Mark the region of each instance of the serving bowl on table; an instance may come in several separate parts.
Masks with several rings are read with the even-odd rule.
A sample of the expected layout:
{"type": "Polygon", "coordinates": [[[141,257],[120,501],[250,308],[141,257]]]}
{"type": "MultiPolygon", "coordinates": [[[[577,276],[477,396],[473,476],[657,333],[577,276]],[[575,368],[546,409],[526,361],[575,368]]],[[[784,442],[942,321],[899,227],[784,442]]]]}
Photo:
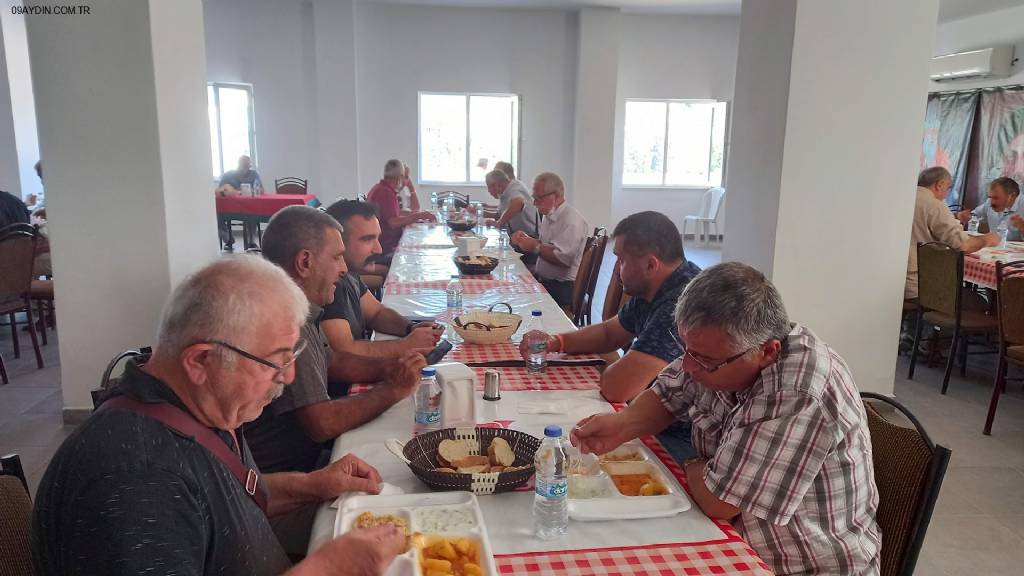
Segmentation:
{"type": "Polygon", "coordinates": [[[474,257],[462,256],[454,256],[453,260],[461,275],[484,275],[489,274],[496,268],[499,263],[499,259],[494,257],[479,255],[474,257]]]}
{"type": "Polygon", "coordinates": [[[511,312],[511,306],[505,302],[492,305],[488,310],[477,310],[455,317],[451,325],[454,329],[465,342],[473,344],[493,344],[509,340],[519,328],[522,322],[522,317],[511,312]],[[509,313],[495,312],[494,307],[503,306],[508,307],[509,313]]]}

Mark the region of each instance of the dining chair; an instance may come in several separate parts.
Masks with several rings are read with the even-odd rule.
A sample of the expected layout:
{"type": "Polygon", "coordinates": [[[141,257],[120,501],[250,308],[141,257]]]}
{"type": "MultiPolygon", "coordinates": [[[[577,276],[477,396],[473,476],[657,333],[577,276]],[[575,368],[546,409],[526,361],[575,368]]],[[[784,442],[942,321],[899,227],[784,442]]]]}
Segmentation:
{"type": "Polygon", "coordinates": [[[596,287],[602,267],[604,255],[606,251],[608,240],[607,230],[603,227],[595,227],[593,235],[594,239],[591,261],[591,267],[584,295],[584,301],[582,304],[581,317],[576,325],[583,326],[588,325],[592,323],[592,309],[596,291],[596,287]]]}
{"type": "Polygon", "coordinates": [[[470,203],[469,194],[465,194],[450,190],[439,192],[437,197],[439,205],[443,205],[448,198],[453,198],[455,208],[460,209],[468,207],[470,203]]]}
{"type": "Polygon", "coordinates": [[[114,372],[121,363],[130,359],[135,359],[140,366],[146,364],[152,353],[152,347],[141,347],[138,349],[133,349],[124,351],[113,357],[104,370],[101,376],[99,387],[91,390],[90,392],[93,403],[94,409],[98,409],[100,405],[112,395],[112,390],[117,386],[123,371],[117,376],[113,376],[114,372]]]}
{"type": "Polygon", "coordinates": [[[567,316],[572,320],[575,325],[579,326],[579,321],[582,317],[586,288],[589,283],[589,277],[592,265],[595,237],[590,235],[586,240],[583,253],[581,257],[578,269],[573,284],[570,303],[563,308],[567,316]]]}
{"type": "MultiPolygon", "coordinates": [[[[27,326],[35,353],[37,366],[41,370],[44,366],[32,311],[30,293],[38,232],[33,229],[32,232],[17,230],[7,232],[0,237],[0,315],[8,315],[14,347],[14,358],[20,358],[20,350],[16,314],[25,313],[27,317],[27,326]]],[[[3,382],[7,384],[6,369],[2,372],[3,382]]]]}
{"type": "Polygon", "coordinates": [[[694,222],[694,240],[698,238],[698,232],[702,232],[702,243],[706,244],[710,239],[710,228],[714,227],[716,239],[718,235],[717,223],[720,214],[720,210],[725,194],[724,188],[717,187],[707,190],[703,195],[701,201],[701,207],[698,214],[685,215],[681,235],[685,239],[687,226],[690,222],[694,222]]]}
{"type": "Polygon", "coordinates": [[[30,538],[31,528],[32,503],[27,482],[21,462],[17,454],[0,457],[0,576],[30,576],[33,572],[30,538]]]}
{"type": "MultiPolygon", "coordinates": [[[[998,333],[997,319],[984,311],[966,307],[963,286],[964,254],[941,242],[918,243],[917,249],[918,261],[918,302],[908,379],[913,379],[924,322],[953,332],[941,389],[942,394],[946,393],[951,372],[959,346],[962,366],[961,372],[965,372],[970,336],[998,333]]],[[[932,340],[940,338],[937,333],[932,340]]]]}
{"type": "Polygon", "coordinates": [[[308,180],[295,177],[283,177],[285,178],[275,179],[275,190],[277,194],[292,194],[303,195],[308,193],[308,180]]]}
{"type": "Polygon", "coordinates": [[[990,435],[1000,395],[1005,391],[1008,364],[1024,367],[1024,260],[1007,263],[996,261],[996,282],[997,314],[999,330],[998,363],[987,416],[983,431],[984,435],[990,435]]]}
{"type": "Polygon", "coordinates": [[[934,510],[951,454],[949,449],[933,443],[922,425],[906,407],[889,397],[877,393],[862,392],[861,397],[864,404],[871,444],[874,476],[879,498],[876,518],[882,535],[881,576],[912,576],[934,510]],[[897,411],[910,422],[910,427],[898,425],[885,419],[880,408],[893,412],[897,411]]]}

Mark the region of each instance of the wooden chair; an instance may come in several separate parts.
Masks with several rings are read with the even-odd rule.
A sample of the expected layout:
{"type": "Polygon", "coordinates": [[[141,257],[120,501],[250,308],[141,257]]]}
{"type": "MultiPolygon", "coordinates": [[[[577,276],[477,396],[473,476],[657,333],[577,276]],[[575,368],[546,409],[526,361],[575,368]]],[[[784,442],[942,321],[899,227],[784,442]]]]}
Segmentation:
{"type": "MultiPolygon", "coordinates": [[[[16,318],[16,314],[24,312],[28,320],[28,329],[34,348],[38,369],[44,367],[31,304],[30,293],[35,252],[38,233],[17,229],[0,236],[0,315],[8,315],[10,323],[14,348],[15,358],[20,358],[20,348],[16,318]]],[[[6,370],[0,370],[3,382],[7,384],[6,370]]]]}
{"type": "Polygon", "coordinates": [[[569,318],[573,320],[574,324],[579,325],[578,321],[582,316],[586,287],[589,282],[589,274],[592,267],[594,237],[587,237],[585,244],[584,249],[573,285],[572,295],[570,303],[567,307],[563,306],[564,311],[569,318]]]}
{"type": "Polygon", "coordinates": [[[100,405],[112,395],[112,391],[117,385],[120,379],[120,375],[115,377],[113,374],[117,367],[124,361],[134,358],[141,367],[150,357],[152,353],[151,347],[141,347],[136,350],[127,350],[116,355],[108,364],[102,374],[99,387],[90,391],[94,409],[98,409],[100,405]]]}
{"type": "Polygon", "coordinates": [[[997,311],[999,333],[998,364],[991,401],[983,431],[985,435],[990,435],[992,426],[1000,395],[1005,391],[1008,362],[1024,368],[1024,261],[1005,263],[996,261],[997,311]]]}
{"type": "Polygon", "coordinates": [[[455,208],[460,209],[468,207],[470,202],[469,198],[469,194],[465,194],[450,190],[439,192],[437,197],[439,206],[443,205],[448,198],[453,198],[455,208]]]}
{"type": "Polygon", "coordinates": [[[602,321],[606,321],[617,315],[626,302],[629,300],[630,296],[624,293],[620,278],[618,263],[616,260],[606,291],[602,311],[602,321]]]}
{"type": "Polygon", "coordinates": [[[31,548],[30,542],[32,505],[28,485],[20,459],[16,454],[0,457],[0,576],[30,576],[33,572],[31,548]]]}
{"type": "Polygon", "coordinates": [[[285,178],[275,179],[275,190],[277,194],[292,194],[303,195],[308,193],[307,180],[295,177],[283,177],[285,178]]]}
{"type": "Polygon", "coordinates": [[[607,230],[603,227],[599,227],[594,230],[594,240],[592,246],[591,266],[588,279],[583,297],[581,316],[575,323],[579,326],[584,326],[592,323],[592,311],[596,288],[608,242],[607,230]]]}
{"type": "Polygon", "coordinates": [[[964,306],[963,285],[964,254],[941,242],[918,243],[918,308],[916,313],[915,332],[908,378],[913,379],[924,321],[946,330],[952,330],[953,335],[949,351],[941,389],[942,394],[946,393],[951,372],[959,344],[962,364],[962,374],[965,370],[970,335],[995,334],[998,330],[997,318],[979,310],[968,309],[964,306]]]}
{"type": "Polygon", "coordinates": [[[933,443],[920,423],[904,406],[888,397],[878,394],[862,392],[871,440],[875,482],[879,493],[879,502],[876,518],[882,533],[881,576],[912,576],[934,509],[951,454],[947,448],[933,443]],[[884,404],[900,412],[912,425],[912,429],[888,422],[875,407],[875,402],[884,404]]]}

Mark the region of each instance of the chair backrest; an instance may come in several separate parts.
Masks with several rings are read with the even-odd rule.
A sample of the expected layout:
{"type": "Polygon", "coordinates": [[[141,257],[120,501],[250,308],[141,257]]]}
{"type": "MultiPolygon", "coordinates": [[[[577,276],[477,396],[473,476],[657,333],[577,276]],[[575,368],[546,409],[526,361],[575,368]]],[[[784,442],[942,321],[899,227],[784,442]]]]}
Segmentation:
{"type": "Polygon", "coordinates": [[[590,312],[592,308],[596,290],[596,285],[600,274],[607,245],[609,239],[606,229],[602,227],[597,227],[594,232],[594,240],[592,248],[591,264],[591,268],[584,296],[584,301],[580,318],[577,322],[578,325],[583,325],[582,321],[585,319],[589,322],[591,318],[590,312]]]}
{"type": "Polygon", "coordinates": [[[31,224],[22,222],[16,222],[0,228],[0,238],[2,238],[13,232],[24,232],[34,234],[37,232],[37,228],[31,224]]]}
{"type": "Polygon", "coordinates": [[[459,209],[466,208],[469,204],[469,193],[461,193],[450,190],[439,192],[437,196],[439,204],[443,204],[449,197],[453,198],[455,208],[459,209]]]}
{"type": "Polygon", "coordinates": [[[114,377],[113,374],[118,365],[123,361],[132,358],[136,358],[139,365],[143,364],[148,360],[152,353],[152,347],[142,347],[137,350],[127,350],[118,354],[109,362],[102,375],[99,387],[90,391],[95,409],[98,409],[101,404],[111,396],[113,390],[117,385],[121,375],[114,377]]]}
{"type": "Polygon", "coordinates": [[[1006,263],[997,261],[996,266],[998,313],[1000,337],[1000,342],[1010,346],[1024,345],[1024,261],[1019,261],[1006,263]]]}
{"type": "Polygon", "coordinates": [[[606,292],[602,310],[602,321],[606,321],[618,314],[624,304],[630,297],[624,293],[619,274],[619,268],[616,261],[614,266],[606,292]]]}
{"type": "Polygon", "coordinates": [[[572,295],[570,307],[568,313],[575,323],[582,317],[585,300],[586,289],[589,284],[593,258],[595,237],[587,237],[584,249],[573,285],[572,295]]]}
{"type": "Polygon", "coordinates": [[[308,181],[305,179],[294,177],[283,177],[285,178],[275,179],[275,189],[277,194],[306,194],[308,181]]]}
{"type": "Polygon", "coordinates": [[[864,402],[871,439],[875,481],[880,496],[876,518],[882,534],[881,576],[912,576],[934,508],[950,457],[949,450],[932,442],[917,419],[901,404],[883,395],[865,392],[860,394],[864,402]],[[905,427],[887,421],[873,405],[874,402],[882,403],[900,412],[914,427],[905,427]]]}
{"type": "Polygon", "coordinates": [[[30,539],[32,504],[20,460],[16,455],[0,457],[0,576],[27,576],[33,573],[30,539]]]}
{"type": "Polygon", "coordinates": [[[35,255],[35,248],[38,236],[35,232],[28,232],[20,230],[8,231],[4,236],[0,236],[0,302],[6,302],[25,297],[29,292],[33,275],[33,267],[35,255]]]}
{"type": "Polygon", "coordinates": [[[725,188],[717,187],[708,191],[711,193],[710,208],[708,216],[710,219],[717,221],[725,195],[725,188]]]}
{"type": "Polygon", "coordinates": [[[963,253],[942,242],[919,243],[917,247],[918,265],[918,283],[919,305],[927,310],[932,310],[951,315],[956,315],[958,311],[963,277],[963,253]]]}

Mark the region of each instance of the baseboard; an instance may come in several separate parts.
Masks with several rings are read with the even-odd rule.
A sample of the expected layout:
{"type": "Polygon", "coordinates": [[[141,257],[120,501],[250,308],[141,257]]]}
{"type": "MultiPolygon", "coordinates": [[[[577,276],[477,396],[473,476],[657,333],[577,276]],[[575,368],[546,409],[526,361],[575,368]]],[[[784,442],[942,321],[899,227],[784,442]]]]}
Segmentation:
{"type": "MultiPolygon", "coordinates": [[[[724,242],[724,237],[723,233],[718,235],[708,235],[712,242],[724,242]]],[[[687,234],[683,236],[684,241],[688,239],[692,240],[697,241],[700,235],[692,234],[687,234]]]]}
{"type": "Polygon", "coordinates": [[[69,425],[76,426],[82,423],[92,414],[93,410],[84,408],[62,408],[62,417],[64,425],[69,425]]]}

